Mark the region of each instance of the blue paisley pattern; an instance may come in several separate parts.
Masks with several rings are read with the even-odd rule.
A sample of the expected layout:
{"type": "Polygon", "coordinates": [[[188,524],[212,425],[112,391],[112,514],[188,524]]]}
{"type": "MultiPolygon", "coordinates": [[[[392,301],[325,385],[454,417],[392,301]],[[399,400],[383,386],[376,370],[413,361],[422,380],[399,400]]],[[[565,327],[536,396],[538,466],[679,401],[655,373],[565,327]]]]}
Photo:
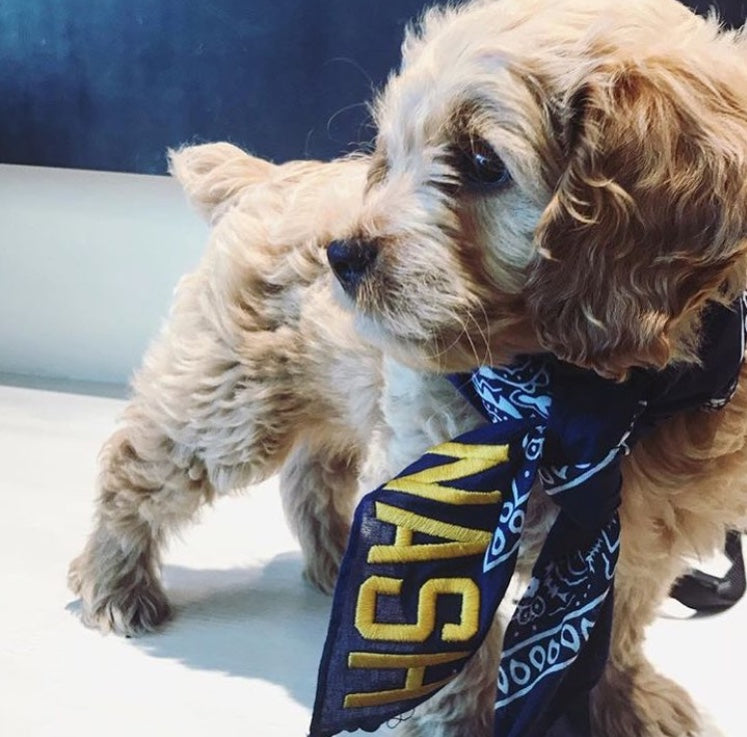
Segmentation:
{"type": "Polygon", "coordinates": [[[705,338],[698,365],[658,372],[634,370],[626,383],[612,382],[544,355],[521,357],[510,367],[482,367],[471,374],[453,377],[454,384],[485,416],[487,424],[429,452],[388,483],[367,495],[358,507],[335,594],[332,617],[320,669],[311,737],[328,737],[343,730],[374,730],[391,717],[408,712],[454,678],[486,635],[513,574],[532,488],[539,482],[558,508],[558,514],[533,568],[531,579],[506,630],[498,673],[495,737],[589,737],[588,695],[604,669],[611,629],[614,574],[620,548],[619,502],[622,483],[621,461],[640,437],[664,417],[689,408],[721,409],[734,393],[744,357],[747,307],[744,297],[730,307],[711,306],[703,320],[705,338]]]}

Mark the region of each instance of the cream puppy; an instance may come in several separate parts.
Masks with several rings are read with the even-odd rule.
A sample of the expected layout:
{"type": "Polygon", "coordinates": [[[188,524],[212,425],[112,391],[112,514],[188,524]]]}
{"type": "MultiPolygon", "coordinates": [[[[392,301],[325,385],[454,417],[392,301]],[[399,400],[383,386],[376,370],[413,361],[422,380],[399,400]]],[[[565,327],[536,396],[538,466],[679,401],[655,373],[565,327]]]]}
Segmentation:
{"type": "MultiPolygon", "coordinates": [[[[155,628],[170,612],[158,578],[159,552],[169,532],[192,518],[201,504],[280,470],[285,507],[305,553],[308,577],[325,590],[332,588],[357,490],[372,488],[435,444],[474,426],[479,420],[440,374],[505,362],[518,353],[544,351],[605,376],[623,380],[634,366],[657,368],[697,361],[702,311],[711,302],[730,302],[745,288],[747,266],[747,47],[739,34],[725,33],[672,0],[636,0],[621,6],[611,0],[484,0],[429,13],[406,35],[402,66],[376,101],[377,143],[371,159],[272,166],[226,145],[195,147],[173,155],[173,171],[214,224],[201,266],[179,286],[168,325],[147,354],[121,427],[103,449],[95,529],[70,574],[88,624],[128,634],[155,628]]],[[[698,714],[684,690],[655,672],[642,651],[645,628],[692,553],[706,554],[720,545],[726,527],[743,525],[747,512],[747,391],[742,381],[732,401],[718,413],[690,410],[661,423],[625,461],[622,509],[623,538],[616,580],[613,642],[605,675],[595,692],[594,727],[600,737],[667,737],[697,733],[698,714]]],[[[404,732],[432,737],[489,735],[501,636],[499,625],[463,674],[402,726],[404,732]]],[[[530,549],[547,528],[546,504],[539,493],[528,526],[530,549]]]]}

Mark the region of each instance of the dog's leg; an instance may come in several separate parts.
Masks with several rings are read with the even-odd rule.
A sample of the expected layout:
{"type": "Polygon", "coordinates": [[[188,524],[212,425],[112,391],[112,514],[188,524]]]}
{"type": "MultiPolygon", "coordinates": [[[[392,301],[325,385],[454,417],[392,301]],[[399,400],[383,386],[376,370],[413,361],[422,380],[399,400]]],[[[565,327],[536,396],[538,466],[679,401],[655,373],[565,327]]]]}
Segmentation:
{"type": "MultiPolygon", "coordinates": [[[[158,577],[161,549],[169,533],[193,519],[200,506],[217,496],[259,481],[278,470],[296,438],[304,401],[294,394],[295,376],[283,374],[283,362],[275,355],[265,351],[266,377],[254,366],[249,370],[235,364],[206,363],[198,378],[180,376],[173,367],[181,364],[171,360],[158,363],[159,372],[147,368],[136,382],[136,396],[126,410],[124,426],[105,444],[101,457],[95,527],[82,554],[70,564],[69,585],[82,598],[82,620],[90,626],[127,635],[153,630],[169,616],[169,607],[158,577]]],[[[157,346],[150,355],[159,355],[157,346]]]]}
{"type": "Polygon", "coordinates": [[[699,716],[691,698],[681,687],[655,671],[643,652],[644,633],[677,578],[686,571],[688,555],[707,555],[721,548],[726,527],[739,527],[747,514],[747,458],[746,445],[747,392],[743,383],[729,405],[719,412],[686,412],[669,420],[641,442],[626,461],[620,513],[622,526],[620,558],[615,579],[615,602],[611,651],[605,673],[593,696],[592,715],[597,737],[681,737],[698,734],[699,716]]]}
{"type": "Polygon", "coordinates": [[[305,561],[305,576],[323,592],[331,593],[334,588],[340,564],[347,542],[357,489],[358,459],[357,449],[336,445],[328,446],[307,439],[298,444],[282,468],[280,484],[282,500],[289,525],[298,538],[305,561]]]}
{"type": "Polygon", "coordinates": [[[656,671],[643,652],[644,628],[655,618],[658,607],[665,598],[673,581],[685,571],[685,565],[673,559],[656,556],[656,565],[652,567],[650,558],[625,561],[625,553],[621,553],[621,560],[615,582],[615,601],[612,646],[608,663],[602,678],[594,691],[592,701],[592,717],[595,737],[689,737],[699,734],[699,718],[697,709],[688,693],[676,683],[656,671]]]}
{"type": "Polygon", "coordinates": [[[213,492],[199,463],[181,469],[171,457],[172,443],[157,433],[148,433],[139,428],[129,427],[114,433],[102,450],[95,526],[81,555],[71,563],[68,579],[71,589],[82,598],[82,619],[86,625],[127,635],[153,630],[169,616],[171,610],[159,580],[160,549],[167,531],[187,521],[202,503],[212,498],[213,492]]]}
{"type": "MultiPolygon", "coordinates": [[[[392,360],[385,360],[386,389],[382,408],[388,428],[379,441],[387,450],[378,457],[374,452],[368,461],[372,487],[390,478],[415,460],[429,448],[469,430],[481,423],[482,419],[475,411],[444,378],[415,371],[392,360]]],[[[487,737],[492,734],[493,713],[502,637],[501,619],[497,616],[483,643],[457,678],[402,721],[396,731],[397,737],[487,737]]]]}
{"type": "Polygon", "coordinates": [[[698,733],[699,716],[693,701],[684,689],[668,678],[656,672],[644,653],[645,629],[654,619],[672,584],[687,569],[681,550],[677,550],[678,538],[662,521],[673,511],[664,507],[663,498],[650,491],[650,485],[636,473],[636,467],[628,467],[621,514],[622,529],[620,557],[615,578],[613,628],[609,659],[604,673],[592,696],[592,720],[595,737],[687,737],[698,733]]]}
{"type": "Polygon", "coordinates": [[[402,720],[396,731],[396,737],[489,737],[493,732],[493,720],[498,666],[501,650],[503,631],[500,615],[497,615],[483,643],[466,665],[460,675],[423,705],[416,708],[411,716],[402,720]]]}
{"type": "Polygon", "coordinates": [[[141,425],[130,425],[114,434],[105,445],[102,452],[95,525],[82,554],[72,562],[69,574],[70,588],[82,598],[82,620],[89,626],[126,635],[151,631],[169,617],[170,609],[159,579],[160,552],[168,535],[192,520],[201,506],[216,496],[265,477],[277,470],[284,454],[274,447],[270,453],[259,442],[247,444],[247,453],[252,456],[252,463],[237,467],[229,474],[230,465],[207,466],[194,454],[188,456],[166,436],[156,431],[149,432],[141,425]]]}

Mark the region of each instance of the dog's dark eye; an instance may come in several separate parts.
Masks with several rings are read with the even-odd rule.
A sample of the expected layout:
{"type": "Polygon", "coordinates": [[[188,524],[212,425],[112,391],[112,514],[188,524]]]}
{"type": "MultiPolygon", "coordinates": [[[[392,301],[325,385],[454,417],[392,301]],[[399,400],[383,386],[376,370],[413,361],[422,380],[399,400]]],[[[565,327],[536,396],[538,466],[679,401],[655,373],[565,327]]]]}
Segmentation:
{"type": "Polygon", "coordinates": [[[457,145],[457,167],[467,183],[477,184],[481,186],[500,187],[509,183],[511,179],[510,174],[503,161],[489,144],[481,138],[471,138],[457,145]]]}

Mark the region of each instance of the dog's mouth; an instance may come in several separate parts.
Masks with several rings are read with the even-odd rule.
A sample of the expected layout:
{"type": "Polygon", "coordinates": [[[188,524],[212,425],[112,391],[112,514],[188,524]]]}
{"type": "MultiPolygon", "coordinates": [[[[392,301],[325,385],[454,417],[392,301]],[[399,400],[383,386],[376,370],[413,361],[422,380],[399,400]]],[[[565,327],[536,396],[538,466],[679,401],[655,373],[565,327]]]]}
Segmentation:
{"type": "Polygon", "coordinates": [[[446,311],[440,316],[434,308],[419,310],[405,300],[390,304],[378,293],[373,297],[375,290],[371,281],[362,280],[351,290],[348,280],[341,279],[335,272],[339,288],[335,290],[338,301],[344,309],[352,312],[357,333],[366,341],[382,350],[385,354],[414,369],[434,373],[449,373],[470,371],[481,365],[493,365],[506,359],[503,353],[497,354],[494,348],[487,343],[490,328],[478,323],[475,317],[458,317],[454,311],[446,311]],[[464,326],[468,324],[476,326],[470,335],[464,326]],[[441,324],[435,324],[437,315],[442,318],[441,324]]]}
{"type": "Polygon", "coordinates": [[[496,295],[477,294],[455,275],[456,269],[441,267],[428,260],[397,261],[396,254],[407,251],[400,243],[397,248],[383,248],[376,241],[354,238],[330,243],[327,248],[328,262],[338,284],[337,297],[343,307],[353,312],[356,329],[363,338],[398,360],[416,369],[439,373],[470,371],[482,365],[497,365],[511,360],[519,352],[530,352],[536,345],[532,332],[521,320],[526,311],[508,299],[503,305],[496,295]]]}
{"type": "Polygon", "coordinates": [[[356,311],[354,320],[357,332],[366,340],[379,348],[388,356],[413,369],[430,373],[453,373],[472,370],[483,363],[490,363],[490,360],[477,360],[474,348],[462,349],[457,336],[449,338],[441,337],[418,338],[404,335],[399,331],[392,330],[388,321],[356,311]]]}

